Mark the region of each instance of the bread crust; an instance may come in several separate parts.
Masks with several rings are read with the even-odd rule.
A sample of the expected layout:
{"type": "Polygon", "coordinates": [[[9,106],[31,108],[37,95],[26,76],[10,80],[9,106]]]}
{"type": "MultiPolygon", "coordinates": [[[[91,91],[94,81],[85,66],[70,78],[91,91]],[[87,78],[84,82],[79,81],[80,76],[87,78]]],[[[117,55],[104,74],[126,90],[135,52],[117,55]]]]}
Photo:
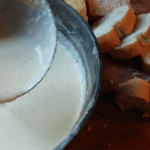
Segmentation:
{"type": "Polygon", "coordinates": [[[138,78],[136,79],[132,79],[122,84],[116,94],[116,101],[117,103],[121,108],[123,110],[131,108],[140,108],[141,110],[145,110],[145,109],[147,105],[148,103],[149,105],[149,94],[150,96],[149,89],[149,83],[146,81],[142,79],[138,78]]]}
{"type": "Polygon", "coordinates": [[[94,22],[101,18],[102,16],[100,13],[100,9],[99,8],[100,4],[99,1],[94,1],[96,0],[92,1],[94,0],[86,0],[86,2],[88,10],[87,12],[88,12],[89,19],[94,22]]]}
{"type": "Polygon", "coordinates": [[[86,21],[88,22],[87,9],[86,4],[84,4],[84,6],[79,10],[77,10],[86,21]]]}
{"type": "Polygon", "coordinates": [[[106,15],[111,13],[114,9],[126,4],[127,5],[131,7],[129,3],[130,0],[86,0],[87,5],[88,9],[88,14],[91,21],[93,21],[102,17],[106,15]]]}
{"type": "Polygon", "coordinates": [[[142,53],[143,49],[141,46],[140,42],[137,40],[137,41],[131,44],[127,45],[123,47],[117,47],[108,52],[110,54],[112,58],[117,59],[124,59],[122,60],[130,59],[137,56],[141,53],[142,53]]]}
{"type": "Polygon", "coordinates": [[[65,0],[65,2],[66,2],[71,6],[77,11],[78,11],[83,18],[87,21],[88,21],[87,11],[87,7],[85,1],[86,0],[65,0]]]}
{"type": "Polygon", "coordinates": [[[112,30],[111,29],[108,33],[101,35],[103,36],[98,37],[97,39],[101,49],[101,52],[104,53],[109,51],[115,47],[120,44],[120,40],[113,27],[112,30]]]}
{"type": "Polygon", "coordinates": [[[103,18],[99,20],[92,25],[92,28],[99,42],[100,46],[102,50],[102,53],[107,52],[113,49],[120,44],[120,39],[128,35],[133,31],[136,21],[136,17],[133,11],[130,7],[126,7],[126,11],[124,13],[124,7],[125,7],[124,5],[122,9],[119,9],[113,12],[112,16],[116,15],[121,11],[122,14],[125,15],[118,19],[116,19],[120,21],[117,21],[114,19],[113,23],[109,25],[111,17],[111,14],[106,16],[103,18]],[[107,33],[101,34],[103,33],[102,29],[104,28],[104,30],[106,25],[107,27],[107,33]],[[112,31],[109,31],[110,30],[112,31]],[[106,35],[107,34],[109,35],[106,35]]]}
{"type": "Polygon", "coordinates": [[[146,81],[142,79],[138,78],[136,79],[132,79],[120,85],[120,89],[118,90],[117,95],[121,95],[120,94],[129,96],[134,97],[145,99],[146,102],[149,103],[149,83],[146,81]]]}
{"type": "Polygon", "coordinates": [[[150,55],[148,53],[143,55],[147,50],[148,49],[150,49],[150,24],[149,20],[150,16],[150,13],[146,14],[144,14],[137,16],[137,22],[135,26],[136,27],[133,33],[124,39],[122,41],[121,45],[118,46],[112,51],[108,53],[114,58],[117,59],[129,59],[138,55],[141,54],[140,56],[140,60],[142,64],[143,62],[143,68],[146,68],[147,71],[147,68],[149,73],[148,64],[149,66],[148,61],[146,62],[144,59],[146,58],[148,60],[149,57],[146,55],[150,55]],[[130,43],[133,39],[134,41],[131,45],[130,43]],[[135,39],[137,40],[134,40],[135,39]]]}
{"type": "Polygon", "coordinates": [[[134,29],[136,22],[136,16],[131,8],[129,8],[126,14],[123,18],[123,19],[117,22],[114,26],[114,28],[116,32],[120,38],[123,38],[128,35],[131,34],[134,29]]]}
{"type": "Polygon", "coordinates": [[[85,0],[63,0],[66,2],[75,9],[77,10],[81,10],[79,9],[82,8],[85,3],[85,0]]]}

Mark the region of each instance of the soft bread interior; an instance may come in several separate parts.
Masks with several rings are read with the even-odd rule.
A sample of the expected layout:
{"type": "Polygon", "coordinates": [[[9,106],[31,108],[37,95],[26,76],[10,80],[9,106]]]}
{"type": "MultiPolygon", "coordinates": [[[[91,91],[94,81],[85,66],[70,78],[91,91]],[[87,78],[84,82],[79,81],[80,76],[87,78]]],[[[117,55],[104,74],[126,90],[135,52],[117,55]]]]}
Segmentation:
{"type": "Polygon", "coordinates": [[[138,21],[137,26],[134,32],[128,36],[123,39],[121,43],[122,44],[117,47],[120,48],[121,48],[125,46],[136,42],[138,38],[141,42],[141,40],[140,39],[142,35],[143,37],[145,33],[146,33],[150,26],[150,13],[149,13],[145,15],[142,15],[138,16],[138,21]]]}
{"type": "Polygon", "coordinates": [[[102,19],[92,26],[93,32],[95,33],[96,37],[103,36],[101,35],[105,34],[110,31],[117,22],[123,19],[123,18],[126,14],[129,9],[130,9],[128,5],[124,5],[120,7],[113,10],[111,14],[109,14],[102,18],[102,19]]]}

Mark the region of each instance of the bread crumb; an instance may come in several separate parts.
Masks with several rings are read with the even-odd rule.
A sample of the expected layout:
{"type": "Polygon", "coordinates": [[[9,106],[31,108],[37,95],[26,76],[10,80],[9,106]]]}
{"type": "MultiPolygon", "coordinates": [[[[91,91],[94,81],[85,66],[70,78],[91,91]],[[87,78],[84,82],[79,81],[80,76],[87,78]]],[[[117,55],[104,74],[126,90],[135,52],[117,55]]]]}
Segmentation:
{"type": "Polygon", "coordinates": [[[110,80],[109,83],[110,85],[114,85],[112,84],[116,83],[112,80],[110,80]]]}
{"type": "Polygon", "coordinates": [[[87,131],[91,131],[92,127],[91,126],[87,126],[87,131]]]}
{"type": "Polygon", "coordinates": [[[106,129],[108,127],[105,123],[104,126],[106,129]]]}
{"type": "Polygon", "coordinates": [[[112,145],[109,143],[107,143],[107,146],[110,147],[112,145]]]}
{"type": "Polygon", "coordinates": [[[146,118],[150,118],[150,113],[147,112],[143,114],[143,118],[146,119],[146,118]]]}

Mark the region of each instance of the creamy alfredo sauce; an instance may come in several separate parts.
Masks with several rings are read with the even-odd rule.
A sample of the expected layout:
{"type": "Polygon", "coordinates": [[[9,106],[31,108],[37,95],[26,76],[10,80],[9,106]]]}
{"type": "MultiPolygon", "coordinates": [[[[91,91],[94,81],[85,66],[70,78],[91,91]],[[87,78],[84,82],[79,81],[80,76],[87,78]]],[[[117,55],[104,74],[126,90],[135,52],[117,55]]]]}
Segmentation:
{"type": "Polygon", "coordinates": [[[57,145],[64,139],[71,129],[77,120],[81,111],[83,105],[83,101],[81,91],[80,75],[79,71],[73,60],[73,58],[59,42],[58,43],[55,56],[51,68],[46,76],[32,91],[12,102],[1,105],[0,106],[0,150],[48,150],[52,149],[57,145]]]}
{"type": "Polygon", "coordinates": [[[4,102],[12,99],[25,93],[39,81],[43,76],[49,67],[53,56],[55,47],[56,39],[56,31],[52,14],[48,4],[43,0],[0,0],[0,44],[0,102],[4,102]]]}

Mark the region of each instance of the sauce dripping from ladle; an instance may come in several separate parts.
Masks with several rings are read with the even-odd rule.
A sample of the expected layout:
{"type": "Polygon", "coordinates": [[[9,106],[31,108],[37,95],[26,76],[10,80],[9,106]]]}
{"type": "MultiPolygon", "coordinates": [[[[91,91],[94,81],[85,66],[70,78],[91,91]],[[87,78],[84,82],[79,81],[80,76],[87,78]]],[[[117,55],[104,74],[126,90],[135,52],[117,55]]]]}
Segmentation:
{"type": "Polygon", "coordinates": [[[56,28],[53,16],[51,10],[49,6],[45,0],[1,0],[0,3],[0,47],[0,103],[8,102],[14,100],[19,97],[28,92],[38,84],[47,72],[52,62],[55,51],[56,43],[56,28]]]}

